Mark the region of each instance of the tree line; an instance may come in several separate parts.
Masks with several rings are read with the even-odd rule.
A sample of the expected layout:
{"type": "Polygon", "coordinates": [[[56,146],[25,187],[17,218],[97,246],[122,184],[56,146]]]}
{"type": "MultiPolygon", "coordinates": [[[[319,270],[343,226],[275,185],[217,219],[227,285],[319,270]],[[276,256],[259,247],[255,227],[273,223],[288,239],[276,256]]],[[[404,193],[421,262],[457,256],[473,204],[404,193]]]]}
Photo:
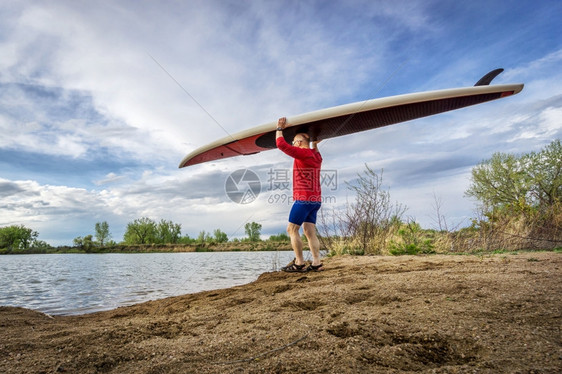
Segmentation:
{"type": "Polygon", "coordinates": [[[106,221],[95,223],[95,234],[75,238],[73,242],[75,247],[85,250],[87,252],[99,248],[110,248],[118,245],[127,246],[150,245],[196,245],[225,243],[231,241],[235,242],[246,241],[255,242],[260,241],[262,225],[255,222],[249,222],[245,224],[245,232],[247,237],[241,240],[236,238],[230,241],[228,235],[220,229],[215,229],[212,233],[204,230],[200,231],[197,237],[192,238],[187,234],[182,236],[181,231],[181,224],[168,220],[161,219],[159,222],[147,217],[142,217],[127,224],[125,233],[121,242],[117,243],[111,239],[112,236],[109,230],[109,226],[106,221]]]}
{"type": "MultiPolygon", "coordinates": [[[[95,223],[94,234],[79,236],[73,239],[73,247],[86,252],[90,252],[102,249],[110,249],[117,246],[160,245],[176,244],[181,245],[194,245],[213,244],[230,242],[257,242],[261,240],[262,225],[255,222],[249,222],[245,224],[246,237],[242,239],[235,238],[230,240],[225,232],[220,229],[215,229],[212,233],[202,230],[196,238],[181,234],[181,224],[162,219],[158,222],[147,217],[142,217],[127,224],[126,230],[122,241],[118,243],[113,240],[107,221],[95,223]]],[[[19,253],[32,250],[48,252],[54,248],[47,243],[37,239],[40,233],[22,225],[14,225],[0,228],[0,253],[19,253]]],[[[273,236],[273,240],[288,240],[288,236],[281,234],[277,236],[273,236]]]]}

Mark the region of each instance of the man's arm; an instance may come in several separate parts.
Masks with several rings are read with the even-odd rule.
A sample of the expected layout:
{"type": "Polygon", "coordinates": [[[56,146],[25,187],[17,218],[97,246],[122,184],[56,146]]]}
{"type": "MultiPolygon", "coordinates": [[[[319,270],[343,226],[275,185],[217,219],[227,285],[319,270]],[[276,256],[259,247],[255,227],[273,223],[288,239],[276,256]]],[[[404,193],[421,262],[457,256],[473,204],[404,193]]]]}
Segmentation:
{"type": "Polygon", "coordinates": [[[284,139],[282,130],[286,127],[286,119],[287,118],[283,117],[278,120],[276,135],[276,144],[278,148],[286,154],[294,158],[300,159],[304,159],[310,157],[310,153],[307,150],[296,147],[289,144],[284,139]]]}
{"type": "Polygon", "coordinates": [[[279,118],[277,126],[276,137],[276,139],[283,137],[283,132],[282,132],[286,125],[286,117],[281,117],[283,118],[279,118]]]}

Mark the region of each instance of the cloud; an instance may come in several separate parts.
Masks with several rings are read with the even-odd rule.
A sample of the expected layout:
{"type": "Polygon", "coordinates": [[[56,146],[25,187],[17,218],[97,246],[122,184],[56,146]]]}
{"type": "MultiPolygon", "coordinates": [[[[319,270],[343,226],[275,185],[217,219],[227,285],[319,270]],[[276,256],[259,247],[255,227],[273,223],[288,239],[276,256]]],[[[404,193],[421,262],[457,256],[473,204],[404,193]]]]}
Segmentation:
{"type": "Polygon", "coordinates": [[[17,184],[7,180],[0,180],[0,195],[2,198],[6,198],[12,195],[18,194],[25,191],[24,189],[17,185],[17,184]]]}
{"type": "Polygon", "coordinates": [[[49,219],[48,216],[72,213],[79,216],[85,214],[89,208],[96,208],[95,200],[90,199],[86,190],[77,188],[71,188],[64,186],[58,186],[40,185],[36,182],[32,181],[12,181],[2,180],[3,184],[11,187],[12,193],[2,198],[2,213],[0,217],[0,225],[6,225],[23,220],[34,222],[41,222],[49,219]]]}
{"type": "MultiPolygon", "coordinates": [[[[354,40],[362,26],[376,31],[381,28],[352,8],[338,4],[334,6],[357,18],[359,22],[349,23],[343,17],[329,17],[334,21],[328,24],[315,14],[329,15],[333,9],[316,8],[308,4],[299,5],[299,11],[289,12],[274,3],[240,4],[225,7],[213,2],[200,2],[196,12],[191,4],[167,4],[176,8],[173,17],[145,3],[143,7],[126,7],[121,4],[82,4],[79,9],[70,1],[55,4],[27,7],[22,11],[13,35],[21,44],[17,50],[18,60],[7,66],[11,79],[16,80],[21,76],[35,76],[36,85],[64,87],[66,91],[87,92],[91,97],[93,107],[110,121],[116,120],[150,133],[151,147],[184,153],[186,143],[195,144],[215,137],[222,132],[176,84],[174,79],[230,132],[271,119],[271,113],[296,113],[321,107],[334,101],[333,86],[338,87],[338,96],[349,96],[380,64],[380,59],[356,46],[366,40],[354,40]],[[32,48],[42,39],[48,39],[53,49],[48,50],[32,48]],[[42,62],[35,67],[20,67],[19,62],[23,59],[42,62]],[[120,22],[106,16],[109,11],[121,16],[120,22]],[[282,11],[283,17],[270,17],[277,10],[282,11]],[[168,30],[182,30],[177,34],[171,34],[168,30]],[[232,12],[239,13],[240,17],[231,17],[232,12]],[[302,23],[303,11],[308,21],[302,23]],[[208,24],[221,25],[211,29],[208,24]],[[182,14],[191,15],[187,19],[182,14]]],[[[384,46],[385,40],[380,39],[365,41],[376,48],[384,46]]],[[[405,17],[387,8],[387,14],[402,21],[405,17]]],[[[415,17],[414,8],[409,14],[407,24],[415,17]]]]}
{"type": "MultiPolygon", "coordinates": [[[[61,88],[12,83],[2,83],[0,87],[0,107],[4,113],[0,121],[0,128],[4,135],[0,139],[0,148],[22,152],[39,153],[52,156],[74,158],[72,159],[91,157],[91,153],[97,153],[101,147],[112,148],[115,154],[131,153],[136,148],[127,148],[128,143],[127,138],[139,137],[138,142],[142,140],[139,132],[122,124],[111,122],[93,107],[90,96],[80,92],[72,91],[67,91],[61,88]]],[[[140,151],[135,157],[141,157],[140,151]]]]}
{"type": "Polygon", "coordinates": [[[110,172],[102,179],[94,181],[95,184],[99,186],[101,185],[113,183],[117,182],[122,181],[125,177],[121,175],[118,175],[112,172],[110,172]]]}
{"type": "Polygon", "coordinates": [[[532,79],[538,76],[544,76],[545,70],[550,71],[554,69],[559,73],[559,69],[557,69],[562,61],[562,49],[558,49],[536,59],[532,60],[527,63],[507,70],[504,74],[504,80],[523,79],[532,79]]]}
{"type": "Polygon", "coordinates": [[[510,142],[526,142],[533,141],[534,144],[547,142],[553,139],[562,138],[562,94],[542,102],[533,104],[533,110],[527,110],[527,113],[533,113],[527,116],[522,116],[520,120],[514,121],[511,127],[512,131],[507,141],[510,142]]]}

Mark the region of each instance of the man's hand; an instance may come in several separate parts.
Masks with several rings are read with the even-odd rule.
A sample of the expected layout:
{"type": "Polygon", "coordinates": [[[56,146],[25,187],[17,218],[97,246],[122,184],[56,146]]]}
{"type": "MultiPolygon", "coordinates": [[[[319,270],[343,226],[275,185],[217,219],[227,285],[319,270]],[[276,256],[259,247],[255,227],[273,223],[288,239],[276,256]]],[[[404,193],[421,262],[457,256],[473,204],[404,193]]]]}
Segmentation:
{"type": "Polygon", "coordinates": [[[283,129],[286,127],[286,117],[283,117],[278,119],[277,127],[279,127],[283,129]]]}

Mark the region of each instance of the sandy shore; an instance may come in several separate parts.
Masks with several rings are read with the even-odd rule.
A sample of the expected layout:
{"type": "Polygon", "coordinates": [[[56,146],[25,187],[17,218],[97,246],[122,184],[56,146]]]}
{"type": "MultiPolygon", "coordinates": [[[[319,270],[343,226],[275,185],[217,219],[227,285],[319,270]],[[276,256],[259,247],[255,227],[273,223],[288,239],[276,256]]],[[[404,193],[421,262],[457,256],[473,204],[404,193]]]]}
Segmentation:
{"type": "Polygon", "coordinates": [[[340,257],[325,260],[327,271],[303,274],[265,273],[255,282],[243,286],[170,298],[83,316],[53,317],[21,308],[0,307],[0,373],[347,373],[559,373],[562,369],[562,253],[545,252],[483,256],[468,256],[340,257]]]}

